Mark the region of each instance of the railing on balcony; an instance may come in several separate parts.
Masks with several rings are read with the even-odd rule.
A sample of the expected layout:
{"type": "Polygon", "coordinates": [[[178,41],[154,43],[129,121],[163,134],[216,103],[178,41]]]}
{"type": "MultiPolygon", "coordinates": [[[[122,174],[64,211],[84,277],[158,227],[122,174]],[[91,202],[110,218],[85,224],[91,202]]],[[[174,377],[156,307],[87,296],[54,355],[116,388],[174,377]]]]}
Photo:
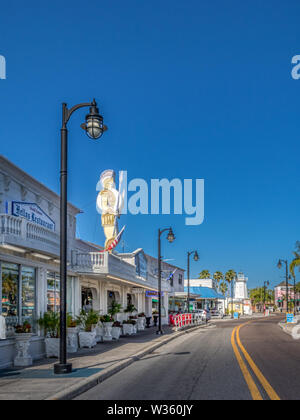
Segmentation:
{"type": "Polygon", "coordinates": [[[21,236],[21,233],[22,219],[13,216],[7,215],[0,215],[0,230],[1,234],[6,235],[12,235],[21,236]]]}
{"type": "MultiPolygon", "coordinates": [[[[75,250],[72,251],[71,264],[73,270],[80,273],[93,274],[101,274],[113,277],[116,279],[124,279],[135,283],[138,285],[146,286],[152,289],[156,289],[158,286],[158,279],[150,274],[145,278],[138,276],[136,272],[136,266],[113,254],[109,254],[108,252],[88,252],[82,253],[75,250]]],[[[169,283],[162,279],[162,290],[169,291],[170,289],[169,283]]]]}
{"type": "Polygon", "coordinates": [[[48,230],[42,227],[36,225],[29,222],[27,222],[26,229],[26,238],[29,239],[39,241],[51,246],[55,247],[59,246],[59,236],[55,233],[48,230]]]}
{"type": "Polygon", "coordinates": [[[96,252],[84,253],[76,252],[76,251],[72,253],[72,265],[81,269],[94,269],[102,267],[104,267],[105,263],[105,255],[104,253],[96,252]]]}
{"type": "Polygon", "coordinates": [[[47,251],[47,247],[51,247],[50,252],[55,250],[59,251],[59,235],[56,233],[30,222],[23,218],[5,214],[0,214],[0,235],[2,235],[2,240],[9,243],[47,251]]]}

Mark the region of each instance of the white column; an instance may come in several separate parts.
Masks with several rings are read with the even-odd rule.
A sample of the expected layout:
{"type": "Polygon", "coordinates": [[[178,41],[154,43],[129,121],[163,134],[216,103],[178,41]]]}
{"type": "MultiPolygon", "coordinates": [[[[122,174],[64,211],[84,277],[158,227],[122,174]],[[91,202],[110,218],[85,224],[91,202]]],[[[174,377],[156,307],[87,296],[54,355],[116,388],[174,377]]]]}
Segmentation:
{"type": "Polygon", "coordinates": [[[74,316],[79,315],[81,308],[81,290],[80,279],[79,277],[75,277],[74,280],[74,297],[73,295],[74,304],[73,309],[74,307],[74,316]]]}

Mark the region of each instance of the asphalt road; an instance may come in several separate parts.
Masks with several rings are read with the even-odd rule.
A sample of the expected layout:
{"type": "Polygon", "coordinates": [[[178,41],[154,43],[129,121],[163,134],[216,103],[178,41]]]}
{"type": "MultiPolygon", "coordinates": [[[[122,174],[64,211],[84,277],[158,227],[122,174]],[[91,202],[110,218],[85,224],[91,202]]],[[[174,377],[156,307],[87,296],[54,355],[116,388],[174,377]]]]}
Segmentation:
{"type": "Polygon", "coordinates": [[[78,400],[211,400],[294,399],[300,399],[300,340],[297,341],[283,332],[278,325],[280,317],[272,317],[264,319],[256,319],[247,324],[243,321],[230,321],[218,322],[215,327],[207,330],[200,329],[176,339],[106,380],[102,383],[76,398],[78,400]]]}

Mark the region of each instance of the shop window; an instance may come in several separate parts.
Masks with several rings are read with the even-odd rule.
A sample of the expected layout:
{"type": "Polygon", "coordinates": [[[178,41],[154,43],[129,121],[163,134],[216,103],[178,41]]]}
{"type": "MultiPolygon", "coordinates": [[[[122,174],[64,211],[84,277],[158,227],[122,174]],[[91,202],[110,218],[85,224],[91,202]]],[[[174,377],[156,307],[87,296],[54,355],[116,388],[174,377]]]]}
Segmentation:
{"type": "Polygon", "coordinates": [[[82,309],[86,311],[93,309],[93,294],[91,289],[89,288],[82,287],[82,309]]]}
{"type": "Polygon", "coordinates": [[[114,292],[112,291],[108,291],[107,294],[107,306],[108,310],[110,310],[112,306],[112,304],[115,300],[116,302],[116,297],[114,292]]]}
{"type": "MultiPolygon", "coordinates": [[[[60,275],[54,272],[47,271],[47,311],[52,312],[60,312],[60,275]]],[[[73,313],[73,299],[74,277],[67,276],[67,312],[73,313]]]]}
{"type": "Polygon", "coordinates": [[[134,304],[133,303],[132,295],[131,294],[127,294],[127,306],[132,305],[130,304],[134,304]]]}
{"type": "Polygon", "coordinates": [[[174,285],[174,275],[171,271],[169,276],[170,278],[170,286],[173,287],[174,285]]]}
{"type": "Polygon", "coordinates": [[[47,271],[47,311],[50,312],[58,312],[60,309],[60,276],[56,273],[47,271]]]}
{"type": "Polygon", "coordinates": [[[22,277],[22,320],[26,320],[33,325],[35,318],[35,306],[36,298],[35,275],[35,269],[28,267],[22,267],[21,273],[22,277]]]}
{"type": "Polygon", "coordinates": [[[18,324],[22,324],[25,320],[29,322],[34,330],[35,326],[36,312],[36,273],[34,268],[30,267],[20,266],[16,264],[2,262],[1,265],[1,282],[2,286],[1,313],[5,317],[7,329],[12,331],[14,326],[18,324]]]}
{"type": "Polygon", "coordinates": [[[183,281],[183,277],[182,274],[179,274],[178,277],[178,281],[179,285],[182,285],[183,281]]]}

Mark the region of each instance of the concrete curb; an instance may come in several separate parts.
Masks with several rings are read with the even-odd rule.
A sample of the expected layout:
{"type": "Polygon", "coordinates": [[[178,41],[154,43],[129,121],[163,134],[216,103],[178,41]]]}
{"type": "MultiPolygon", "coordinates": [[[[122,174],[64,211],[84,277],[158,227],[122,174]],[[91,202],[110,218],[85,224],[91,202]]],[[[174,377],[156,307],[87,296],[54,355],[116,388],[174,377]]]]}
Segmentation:
{"type": "MultiPolygon", "coordinates": [[[[291,336],[292,336],[292,332],[288,329],[287,325],[283,324],[285,323],[279,322],[278,324],[283,331],[287,334],[291,336]]],[[[293,326],[297,325],[298,324],[293,324],[293,326]]]]}
{"type": "Polygon", "coordinates": [[[46,400],[70,400],[92,388],[110,377],[116,373],[122,370],[130,365],[136,361],[141,359],[146,355],[151,353],[158,348],[183,335],[191,332],[197,329],[204,328],[209,329],[214,327],[211,325],[201,325],[193,327],[173,333],[171,336],[168,336],[163,339],[158,339],[154,340],[154,345],[153,343],[139,352],[135,354],[120,362],[118,362],[98,373],[93,375],[86,379],[82,380],[77,384],[71,386],[67,389],[59,392],[51,396],[46,398],[46,400]]]}

